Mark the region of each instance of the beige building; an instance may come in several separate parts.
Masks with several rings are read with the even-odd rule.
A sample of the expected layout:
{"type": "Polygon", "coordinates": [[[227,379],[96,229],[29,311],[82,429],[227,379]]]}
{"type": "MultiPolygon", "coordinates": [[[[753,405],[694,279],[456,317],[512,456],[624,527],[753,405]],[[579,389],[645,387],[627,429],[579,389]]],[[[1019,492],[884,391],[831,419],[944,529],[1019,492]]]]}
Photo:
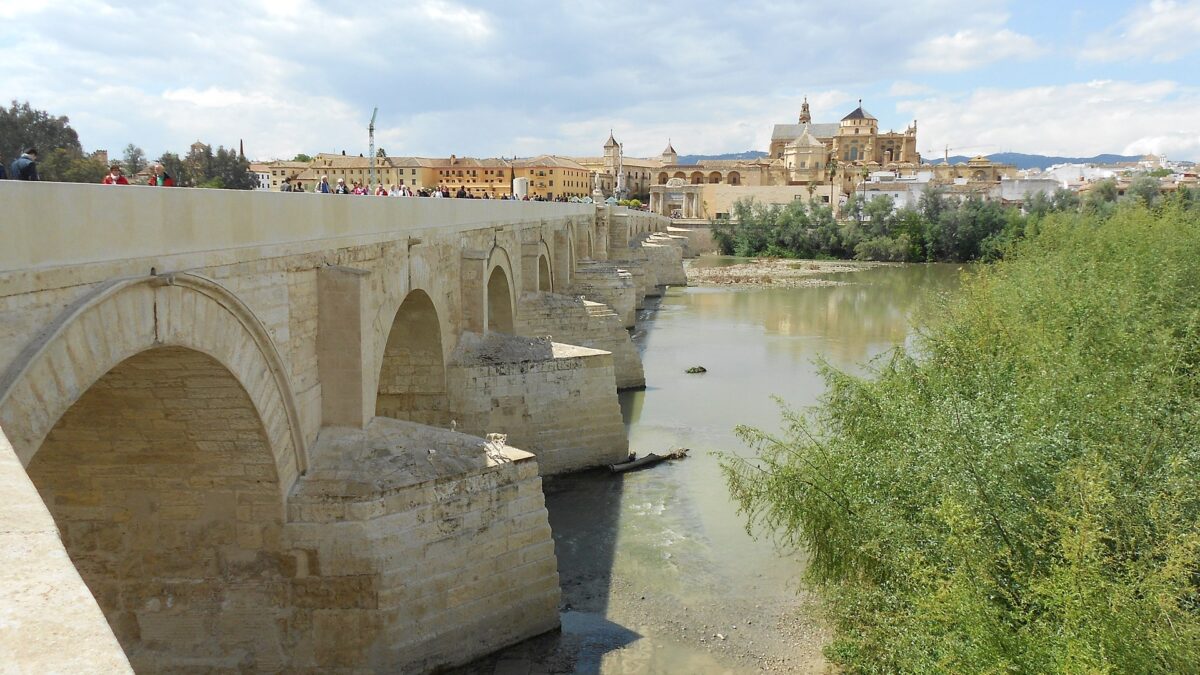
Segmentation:
{"type": "Polygon", "coordinates": [[[911,184],[940,186],[957,195],[977,194],[986,197],[1000,193],[1000,182],[1017,178],[1017,168],[978,157],[960,165],[924,165],[917,149],[916,120],[901,132],[880,132],[878,120],[860,105],[836,123],[814,123],[806,99],[796,124],[775,124],[767,157],[755,160],[703,161],[693,165],[679,165],[676,152],[670,143],[660,158],[650,196],[652,212],[684,219],[712,219],[729,213],[734,201],[751,197],[767,203],[781,204],[802,200],[834,205],[835,209],[855,192],[911,192],[911,184]]]}
{"type": "Polygon", "coordinates": [[[902,132],[889,131],[880,134],[877,118],[864,110],[860,100],[857,108],[835,123],[812,123],[809,105],[805,99],[797,124],[775,124],[768,155],[772,159],[783,160],[789,171],[798,170],[806,176],[790,176],[791,181],[803,180],[811,175],[812,160],[820,160],[823,168],[830,158],[840,163],[868,165],[874,164],[880,167],[900,168],[904,165],[915,166],[922,162],[917,150],[915,121],[902,132]],[[816,151],[817,141],[824,147],[824,154],[816,151]],[[798,163],[808,160],[808,165],[802,166],[798,163]]]}
{"type": "Polygon", "coordinates": [[[563,198],[582,198],[590,196],[593,188],[593,171],[571,158],[552,155],[543,155],[533,158],[515,160],[512,164],[513,173],[515,178],[525,177],[529,179],[529,196],[551,200],[563,198]]]}
{"type": "Polygon", "coordinates": [[[435,170],[437,183],[445,186],[455,194],[460,187],[465,189],[468,193],[476,197],[488,196],[492,198],[504,197],[512,193],[513,166],[508,160],[493,158],[480,159],[472,158],[460,158],[452,154],[447,160],[426,160],[432,163],[435,170]]]}
{"type": "MultiPolygon", "coordinates": [[[[603,147],[603,155],[599,157],[578,157],[573,159],[591,172],[593,181],[598,177],[598,186],[605,196],[612,196],[617,189],[618,175],[622,178],[626,194],[630,197],[648,198],[649,189],[662,165],[661,159],[651,159],[624,157],[621,145],[610,131],[610,135],[603,147]]],[[[589,187],[589,196],[596,185],[592,183],[589,187]]]]}

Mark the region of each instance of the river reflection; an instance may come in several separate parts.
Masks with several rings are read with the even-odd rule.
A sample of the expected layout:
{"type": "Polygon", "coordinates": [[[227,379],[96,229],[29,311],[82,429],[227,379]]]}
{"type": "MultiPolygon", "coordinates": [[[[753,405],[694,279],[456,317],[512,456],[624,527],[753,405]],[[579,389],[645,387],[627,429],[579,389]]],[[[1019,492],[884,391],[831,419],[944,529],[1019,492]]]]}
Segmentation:
{"type": "MultiPolygon", "coordinates": [[[[795,408],[814,404],[825,388],[814,364],[819,358],[850,371],[907,339],[912,315],[930,295],[952,291],[958,284],[957,266],[908,264],[821,275],[841,285],[770,289],[736,288],[673,288],[641,314],[635,340],[643,355],[648,389],[620,395],[632,449],[640,455],[680,447],[692,448],[692,458],[625,475],[594,472],[546,480],[545,485],[563,588],[563,633],[508,650],[470,672],[497,672],[530,664],[527,672],[690,673],[822,672],[820,648],[827,636],[798,591],[804,556],[782,554],[768,541],[751,539],[728,494],[714,452],[749,453],[732,431],[740,423],[771,430],[779,429],[779,410],[770,398],[775,394],[795,408]],[[683,372],[692,365],[703,365],[709,372],[694,376],[683,372]]],[[[701,259],[698,264],[724,264],[727,259],[701,259]]]]}

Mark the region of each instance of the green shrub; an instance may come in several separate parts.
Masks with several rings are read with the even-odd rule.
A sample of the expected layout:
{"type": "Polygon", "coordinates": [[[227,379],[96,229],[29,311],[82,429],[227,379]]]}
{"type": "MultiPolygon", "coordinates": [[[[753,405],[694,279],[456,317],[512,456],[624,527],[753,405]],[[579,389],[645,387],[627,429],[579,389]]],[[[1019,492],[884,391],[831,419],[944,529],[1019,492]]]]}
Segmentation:
{"type": "Polygon", "coordinates": [[[828,392],[812,417],[785,411],[786,429],[778,439],[748,427],[738,432],[759,451],[754,461],[722,460],[730,488],[753,526],[809,553],[807,579],[822,593],[836,636],[827,653],[850,672],[1129,673],[1196,672],[1200,661],[1200,354],[1200,230],[1183,197],[1155,213],[1130,202],[1113,207],[1112,218],[1054,213],[1038,223],[1037,233],[1011,244],[1009,257],[964,280],[964,290],[923,322],[912,353],[899,349],[860,378],[825,367],[828,392]]]}

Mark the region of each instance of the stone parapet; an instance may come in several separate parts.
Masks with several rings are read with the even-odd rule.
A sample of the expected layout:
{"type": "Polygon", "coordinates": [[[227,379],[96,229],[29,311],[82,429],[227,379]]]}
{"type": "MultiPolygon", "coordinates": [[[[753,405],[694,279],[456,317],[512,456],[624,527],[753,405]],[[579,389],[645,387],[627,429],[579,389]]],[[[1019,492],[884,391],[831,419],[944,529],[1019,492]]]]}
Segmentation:
{"type": "Polygon", "coordinates": [[[19,673],[68,673],[86,674],[133,673],[127,659],[92,595],[69,558],[55,523],[4,434],[0,428],[0,561],[6,581],[0,585],[0,656],[1,670],[19,673]]]}
{"type": "Polygon", "coordinates": [[[536,454],[543,475],[582,469],[618,461],[627,455],[628,444],[617,398],[612,356],[609,352],[553,342],[544,338],[522,338],[492,334],[485,337],[466,334],[446,367],[451,406],[458,428],[472,434],[505,433],[509,443],[536,454]]]}
{"type": "Polygon", "coordinates": [[[627,330],[616,313],[606,305],[582,299],[581,297],[547,293],[524,294],[520,300],[518,333],[533,337],[551,337],[554,341],[607,351],[612,354],[616,384],[619,390],[645,387],[645,378],[642,362],[627,330]]]}

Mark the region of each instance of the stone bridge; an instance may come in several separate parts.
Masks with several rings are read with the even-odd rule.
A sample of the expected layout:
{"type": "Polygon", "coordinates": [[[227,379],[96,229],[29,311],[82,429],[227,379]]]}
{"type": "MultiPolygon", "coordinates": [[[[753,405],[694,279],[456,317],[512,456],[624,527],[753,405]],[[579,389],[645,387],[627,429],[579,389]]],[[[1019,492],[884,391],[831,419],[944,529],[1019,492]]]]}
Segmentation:
{"type": "Polygon", "coordinates": [[[0,662],[29,673],[159,671],[411,672],[452,665],[558,626],[559,576],[539,476],[612,462],[628,452],[616,391],[645,383],[628,331],[644,298],[664,284],[684,284],[680,243],[661,216],[591,205],[477,200],[392,199],[0,181],[0,570],[0,662]]]}

